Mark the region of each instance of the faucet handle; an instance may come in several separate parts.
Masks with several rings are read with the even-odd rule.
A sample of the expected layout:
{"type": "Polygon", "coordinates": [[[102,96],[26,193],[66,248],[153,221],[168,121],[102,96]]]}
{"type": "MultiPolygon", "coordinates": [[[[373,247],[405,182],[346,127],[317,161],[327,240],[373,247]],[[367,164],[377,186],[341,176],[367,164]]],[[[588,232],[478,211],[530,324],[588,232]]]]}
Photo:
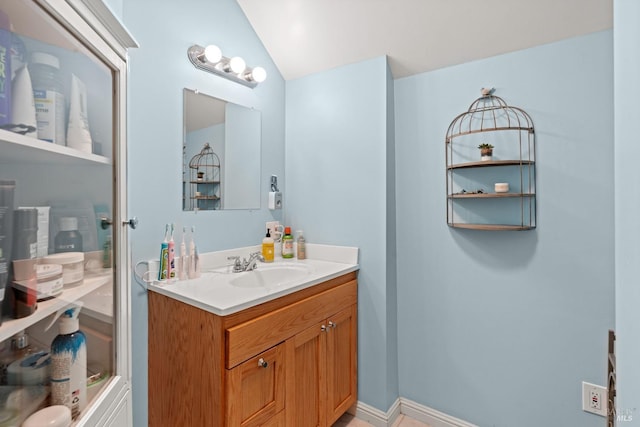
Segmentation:
{"type": "Polygon", "coordinates": [[[234,264],[233,269],[235,272],[241,271],[243,270],[241,261],[239,256],[229,256],[228,255],[227,260],[234,260],[234,264]]]}

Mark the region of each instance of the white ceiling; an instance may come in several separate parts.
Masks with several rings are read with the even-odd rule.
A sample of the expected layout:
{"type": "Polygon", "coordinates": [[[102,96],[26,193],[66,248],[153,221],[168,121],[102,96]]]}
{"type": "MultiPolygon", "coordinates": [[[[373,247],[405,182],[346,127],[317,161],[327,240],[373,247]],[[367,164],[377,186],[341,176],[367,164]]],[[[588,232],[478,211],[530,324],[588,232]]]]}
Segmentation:
{"type": "Polygon", "coordinates": [[[285,79],[290,80],[317,72],[387,54],[393,75],[398,78],[466,62],[606,29],[612,28],[613,14],[612,0],[237,0],[254,29],[285,79]]]}

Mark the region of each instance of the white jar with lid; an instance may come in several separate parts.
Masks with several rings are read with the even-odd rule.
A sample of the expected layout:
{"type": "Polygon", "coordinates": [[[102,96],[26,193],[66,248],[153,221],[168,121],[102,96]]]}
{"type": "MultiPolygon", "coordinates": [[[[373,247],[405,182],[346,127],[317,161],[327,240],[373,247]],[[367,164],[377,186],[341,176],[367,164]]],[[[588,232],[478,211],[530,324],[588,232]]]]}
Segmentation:
{"type": "Polygon", "coordinates": [[[46,407],[34,413],[27,418],[22,425],[22,427],[40,427],[44,426],[51,427],[67,427],[71,425],[72,421],[71,412],[69,408],[63,405],[54,405],[52,406],[46,407]]]}
{"type": "Polygon", "coordinates": [[[65,252],[63,253],[52,254],[42,258],[42,264],[58,264],[62,265],[63,271],[63,283],[64,287],[68,287],[70,285],[75,285],[82,281],[84,277],[84,252],[65,252]]]}

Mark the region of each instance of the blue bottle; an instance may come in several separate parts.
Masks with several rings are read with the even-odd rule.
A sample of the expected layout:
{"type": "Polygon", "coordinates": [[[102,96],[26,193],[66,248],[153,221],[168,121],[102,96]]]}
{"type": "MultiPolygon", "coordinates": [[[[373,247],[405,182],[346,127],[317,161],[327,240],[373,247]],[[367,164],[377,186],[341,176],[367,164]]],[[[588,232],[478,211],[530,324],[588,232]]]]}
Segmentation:
{"type": "Polygon", "coordinates": [[[78,317],[81,306],[75,303],[59,311],[47,330],[60,315],[59,326],[59,334],[53,341],[51,345],[51,405],[65,405],[71,410],[72,418],[77,419],[81,412],[86,407],[87,399],[87,355],[86,338],[83,332],[79,330],[79,322],[78,317]]]}

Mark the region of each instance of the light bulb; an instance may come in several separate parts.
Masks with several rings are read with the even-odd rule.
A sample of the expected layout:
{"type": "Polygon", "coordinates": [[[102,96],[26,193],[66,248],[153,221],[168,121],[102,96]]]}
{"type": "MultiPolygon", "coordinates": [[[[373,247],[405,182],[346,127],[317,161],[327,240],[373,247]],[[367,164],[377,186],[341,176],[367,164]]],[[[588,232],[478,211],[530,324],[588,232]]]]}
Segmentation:
{"type": "Polygon", "coordinates": [[[230,59],[229,64],[230,68],[234,73],[238,74],[242,73],[245,69],[246,68],[246,64],[244,60],[240,57],[234,57],[230,59]]]}
{"type": "Polygon", "coordinates": [[[267,74],[265,69],[261,67],[255,67],[251,72],[251,79],[256,82],[260,83],[266,80],[267,74]]]}
{"type": "Polygon", "coordinates": [[[208,62],[214,63],[214,64],[219,62],[220,61],[222,57],[222,53],[219,47],[218,47],[214,45],[208,45],[204,50],[204,56],[208,62]]]}

